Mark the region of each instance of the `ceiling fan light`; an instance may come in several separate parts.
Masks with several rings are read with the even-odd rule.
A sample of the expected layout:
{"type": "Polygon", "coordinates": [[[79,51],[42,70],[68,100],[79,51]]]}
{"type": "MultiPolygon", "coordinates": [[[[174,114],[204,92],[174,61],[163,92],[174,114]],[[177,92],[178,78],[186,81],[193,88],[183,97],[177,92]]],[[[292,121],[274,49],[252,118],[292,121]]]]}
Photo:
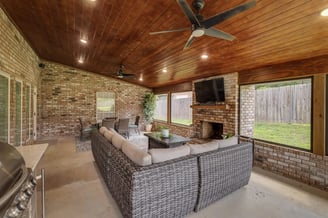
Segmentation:
{"type": "Polygon", "coordinates": [[[192,32],[192,36],[196,37],[200,37],[204,35],[205,32],[204,29],[197,29],[192,32]]]}
{"type": "Polygon", "coordinates": [[[85,39],[80,39],[80,42],[84,44],[87,44],[87,40],[85,39]]]}
{"type": "Polygon", "coordinates": [[[203,54],[202,56],[201,54],[201,59],[208,59],[208,55],[207,54],[203,54]]]}
{"type": "Polygon", "coordinates": [[[321,11],[321,16],[328,16],[328,8],[321,11]]]}

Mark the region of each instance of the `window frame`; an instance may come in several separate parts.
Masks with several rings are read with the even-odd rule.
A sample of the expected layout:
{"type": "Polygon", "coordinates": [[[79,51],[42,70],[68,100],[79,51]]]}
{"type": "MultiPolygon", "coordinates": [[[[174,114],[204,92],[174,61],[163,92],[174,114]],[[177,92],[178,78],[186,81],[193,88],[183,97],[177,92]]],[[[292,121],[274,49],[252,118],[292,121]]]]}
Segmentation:
{"type": "Polygon", "coordinates": [[[113,106],[114,110],[113,108],[114,112],[114,118],[116,115],[116,93],[112,91],[109,91],[105,92],[96,92],[96,106],[95,104],[96,108],[95,107],[96,111],[96,120],[97,122],[101,122],[103,118],[104,118],[106,117],[100,116],[98,116],[98,113],[101,114],[112,113],[110,112],[106,112],[99,113],[97,108],[98,108],[98,94],[103,93],[109,93],[113,95],[114,104],[113,106]],[[103,117],[102,119],[99,118],[103,117]]]}
{"type": "MultiPolygon", "coordinates": [[[[241,120],[241,87],[243,86],[261,84],[276,82],[280,82],[296,80],[309,79],[311,80],[311,104],[310,125],[310,149],[305,149],[280,143],[261,139],[253,138],[252,139],[256,141],[262,142],[279,146],[308,152],[313,153],[313,93],[314,89],[313,84],[313,76],[309,76],[305,77],[301,77],[284,79],[283,79],[271,81],[267,81],[251,83],[239,84],[238,89],[238,135],[245,138],[250,138],[250,137],[242,135],[241,134],[241,126],[240,128],[241,120]]],[[[328,82],[328,77],[327,80],[328,82]]]]}
{"type": "Polygon", "coordinates": [[[7,78],[8,80],[8,103],[7,107],[8,111],[8,119],[7,123],[8,121],[7,137],[7,143],[10,143],[10,111],[11,107],[10,109],[11,101],[10,97],[11,89],[11,80],[10,75],[4,72],[0,71],[0,75],[7,78]]]}
{"type": "Polygon", "coordinates": [[[156,119],[154,116],[154,121],[159,122],[166,123],[170,123],[170,104],[169,106],[170,98],[170,92],[165,93],[167,92],[163,93],[156,93],[155,95],[157,99],[157,96],[162,95],[166,95],[167,97],[167,103],[166,107],[167,105],[166,114],[166,120],[164,120],[156,119]]]}
{"type": "Polygon", "coordinates": [[[155,119],[154,117],[154,121],[161,123],[165,123],[165,124],[178,126],[187,127],[192,127],[193,123],[193,110],[191,110],[192,116],[191,120],[191,124],[190,125],[186,125],[178,123],[176,123],[172,122],[172,94],[177,93],[191,92],[192,96],[192,104],[193,102],[193,91],[191,90],[186,90],[182,91],[177,91],[173,92],[169,91],[167,92],[163,92],[155,93],[156,97],[158,95],[167,95],[167,121],[155,119]]]}
{"type": "MultiPolygon", "coordinates": [[[[15,135],[15,146],[20,146],[22,145],[23,137],[22,139],[23,133],[22,135],[23,130],[22,126],[23,122],[23,94],[24,96],[23,87],[23,81],[20,79],[15,79],[15,98],[17,97],[16,94],[17,94],[16,91],[16,84],[19,83],[21,84],[20,91],[20,96],[21,94],[20,99],[20,141],[17,145],[16,138],[16,132],[15,135]]],[[[15,120],[17,119],[16,112],[15,110],[15,120]]],[[[15,102],[15,108],[17,108],[16,101],[15,102]]],[[[16,125],[15,127],[15,129],[17,129],[16,125]]],[[[16,124],[16,120],[15,123],[16,124]]]]}
{"type": "Polygon", "coordinates": [[[191,106],[193,102],[193,92],[191,91],[179,91],[177,92],[170,92],[170,124],[181,126],[189,127],[193,125],[193,111],[191,108],[191,124],[187,125],[179,123],[172,122],[172,99],[173,101],[172,95],[174,94],[183,93],[190,92],[191,94],[191,106]]]}
{"type": "Polygon", "coordinates": [[[26,110],[28,110],[28,113],[26,113],[27,117],[26,116],[27,122],[27,141],[29,141],[31,137],[30,135],[31,133],[31,97],[32,87],[30,83],[26,83],[26,100],[28,99],[29,102],[28,103],[26,110]],[[27,89],[29,86],[29,92],[28,94],[27,89]]]}
{"type": "Polygon", "coordinates": [[[328,74],[326,74],[326,79],[325,83],[326,81],[325,87],[326,87],[325,106],[326,107],[325,110],[326,117],[325,118],[325,137],[326,135],[325,140],[325,155],[328,156],[328,138],[327,140],[328,132],[328,74]]]}

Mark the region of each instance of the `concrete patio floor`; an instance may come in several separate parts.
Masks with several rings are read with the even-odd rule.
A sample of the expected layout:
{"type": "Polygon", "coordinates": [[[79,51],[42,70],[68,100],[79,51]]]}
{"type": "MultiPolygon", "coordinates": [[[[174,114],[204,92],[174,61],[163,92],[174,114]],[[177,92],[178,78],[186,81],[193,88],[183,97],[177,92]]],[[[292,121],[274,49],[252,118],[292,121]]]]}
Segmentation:
{"type": "MultiPolygon", "coordinates": [[[[38,167],[46,169],[46,212],[47,218],[100,218],[104,217],[109,218],[120,218],[122,216],[115,202],[108,191],[95,165],[91,151],[79,152],[75,152],[75,141],[74,137],[59,137],[49,140],[50,144],[45,154],[38,167]]],[[[187,216],[187,218],[215,218],[219,217],[224,218],[286,218],[311,218],[328,217],[328,193],[295,181],[271,173],[258,168],[254,168],[249,184],[197,213],[193,213],[187,216]]]]}

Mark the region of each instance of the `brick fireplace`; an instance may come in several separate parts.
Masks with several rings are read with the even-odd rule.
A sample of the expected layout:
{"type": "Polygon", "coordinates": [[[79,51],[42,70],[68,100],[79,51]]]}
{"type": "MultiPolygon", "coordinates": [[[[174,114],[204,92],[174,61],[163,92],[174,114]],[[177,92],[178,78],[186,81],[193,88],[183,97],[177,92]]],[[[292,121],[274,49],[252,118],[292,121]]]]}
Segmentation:
{"type": "MultiPolygon", "coordinates": [[[[225,103],[218,105],[200,105],[193,108],[194,135],[194,136],[198,138],[203,138],[203,127],[204,123],[213,123],[217,126],[217,123],[222,124],[222,133],[217,133],[221,135],[230,133],[233,134],[238,134],[238,90],[238,75],[239,74],[235,73],[227,74],[219,76],[224,77],[225,97],[225,103]]],[[[194,94],[193,99],[194,104],[196,104],[195,96],[194,94]]],[[[212,128],[212,124],[211,124],[210,128],[212,128]]]]}

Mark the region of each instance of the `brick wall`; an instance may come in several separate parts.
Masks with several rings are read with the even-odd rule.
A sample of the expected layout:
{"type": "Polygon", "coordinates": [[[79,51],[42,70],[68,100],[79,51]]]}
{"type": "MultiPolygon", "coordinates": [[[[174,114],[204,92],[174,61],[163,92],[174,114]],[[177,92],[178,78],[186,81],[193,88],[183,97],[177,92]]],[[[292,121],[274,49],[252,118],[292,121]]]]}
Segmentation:
{"type": "Polygon", "coordinates": [[[241,87],[242,91],[239,93],[241,94],[240,99],[241,99],[240,106],[242,112],[240,115],[240,135],[251,137],[255,136],[254,135],[255,115],[255,85],[245,85],[241,87]]]}
{"type": "MultiPolygon", "coordinates": [[[[18,80],[22,82],[22,130],[22,144],[31,143],[32,140],[27,141],[29,137],[27,134],[28,123],[26,111],[27,110],[26,99],[26,87],[28,83],[32,88],[41,86],[39,78],[40,70],[38,66],[39,58],[10,20],[8,18],[2,9],[0,7],[0,73],[9,75],[10,79],[10,144],[19,144],[20,142],[15,142],[15,133],[18,129],[15,124],[16,118],[15,113],[16,107],[15,100],[16,102],[15,91],[16,87],[14,81],[18,80]]],[[[32,117],[32,110],[30,113],[30,117],[32,117]]],[[[30,128],[32,131],[32,122],[30,128]]],[[[31,105],[33,105],[33,101],[31,101],[31,105]]],[[[32,139],[31,135],[29,139],[32,139]]]]}
{"type": "Polygon", "coordinates": [[[155,121],[152,130],[155,131],[157,130],[159,126],[168,127],[171,133],[172,133],[183,136],[188,137],[194,137],[194,132],[193,127],[189,127],[181,125],[176,124],[172,124],[170,125],[164,122],[155,121]]]}
{"type": "Polygon", "coordinates": [[[292,178],[310,185],[312,185],[328,191],[328,156],[322,156],[313,154],[308,152],[290,148],[274,145],[268,143],[260,142],[256,141],[255,146],[255,165],[267,170],[292,178]]]}
{"type": "Polygon", "coordinates": [[[42,70],[41,77],[41,106],[40,110],[41,114],[41,135],[45,136],[62,135],[79,135],[79,129],[78,118],[80,117],[84,120],[88,120],[94,123],[96,122],[96,92],[105,92],[107,91],[114,92],[116,96],[115,104],[116,116],[119,118],[130,118],[130,122],[133,123],[137,115],[141,115],[141,123],[143,123],[143,116],[141,104],[143,95],[150,90],[146,88],[119,80],[110,78],[96,74],[76,69],[55,63],[44,61],[46,67],[42,70]]]}

